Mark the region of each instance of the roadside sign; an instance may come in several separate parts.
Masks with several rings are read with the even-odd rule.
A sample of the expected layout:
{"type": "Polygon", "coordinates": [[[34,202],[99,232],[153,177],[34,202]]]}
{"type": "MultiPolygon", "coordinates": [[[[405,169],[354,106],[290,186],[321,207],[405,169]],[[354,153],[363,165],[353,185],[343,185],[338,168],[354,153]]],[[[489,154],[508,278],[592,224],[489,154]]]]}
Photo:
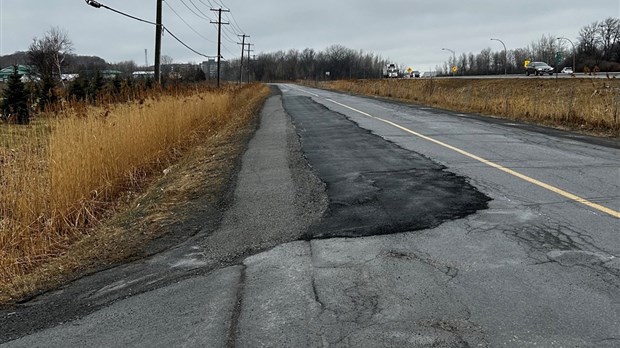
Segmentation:
{"type": "Polygon", "coordinates": [[[452,70],[453,73],[456,73],[458,71],[458,67],[457,66],[453,66],[451,70],[452,70]]]}
{"type": "Polygon", "coordinates": [[[406,70],[407,73],[411,74],[413,71],[414,70],[410,67],[409,66],[406,70]]]}
{"type": "Polygon", "coordinates": [[[524,63],[524,67],[527,67],[530,63],[532,61],[528,60],[525,60],[524,63]]]}
{"type": "Polygon", "coordinates": [[[563,57],[562,56],[562,52],[556,52],[556,65],[559,65],[562,61],[563,57]]]}

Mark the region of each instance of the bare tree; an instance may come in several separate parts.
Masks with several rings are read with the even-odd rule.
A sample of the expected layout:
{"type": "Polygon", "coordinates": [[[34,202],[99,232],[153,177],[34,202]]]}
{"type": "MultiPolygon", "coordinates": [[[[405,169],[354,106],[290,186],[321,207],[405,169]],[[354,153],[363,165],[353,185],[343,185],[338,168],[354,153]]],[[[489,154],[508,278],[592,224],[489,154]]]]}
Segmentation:
{"type": "Polygon", "coordinates": [[[595,56],[597,52],[597,29],[599,25],[596,21],[591,24],[583,27],[579,33],[579,47],[581,52],[587,56],[595,56]]]}
{"type": "Polygon", "coordinates": [[[127,60],[129,61],[122,61],[110,64],[109,65],[110,68],[114,70],[118,70],[124,73],[129,74],[130,74],[138,70],[138,67],[135,61],[131,60],[127,60]]]}
{"type": "Polygon", "coordinates": [[[170,56],[166,55],[162,55],[161,58],[161,64],[164,65],[170,65],[174,63],[174,59],[170,56]]]}
{"type": "Polygon", "coordinates": [[[174,63],[174,59],[171,56],[165,55],[160,56],[161,70],[162,75],[167,76],[172,74],[173,68],[172,64],[174,63]]]}
{"type": "Polygon", "coordinates": [[[598,35],[598,39],[601,45],[602,55],[602,60],[611,60],[613,47],[620,41],[620,19],[616,18],[609,17],[598,24],[597,30],[596,31],[598,35]]]}
{"type": "Polygon", "coordinates": [[[34,38],[29,48],[28,57],[30,64],[34,65],[42,76],[55,78],[61,80],[62,70],[66,63],[66,58],[70,55],[73,50],[73,44],[65,31],[57,27],[53,27],[47,32],[43,38],[34,38]]]}

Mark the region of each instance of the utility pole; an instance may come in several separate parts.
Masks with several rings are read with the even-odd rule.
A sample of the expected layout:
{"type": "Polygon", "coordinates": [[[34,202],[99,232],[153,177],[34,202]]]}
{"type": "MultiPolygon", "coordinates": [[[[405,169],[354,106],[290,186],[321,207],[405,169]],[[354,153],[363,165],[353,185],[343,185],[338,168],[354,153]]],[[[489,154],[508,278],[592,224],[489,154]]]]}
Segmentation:
{"type": "MultiPolygon", "coordinates": [[[[247,37],[249,38],[250,36],[249,36],[245,34],[241,35],[237,35],[242,37],[242,41],[241,43],[237,43],[241,45],[241,53],[240,72],[240,81],[239,79],[240,85],[243,81],[243,63],[245,47],[245,38],[247,37]]],[[[248,55],[248,59],[249,61],[249,57],[248,55]]]]}
{"type": "Polygon", "coordinates": [[[218,12],[218,21],[211,21],[211,24],[217,24],[218,26],[218,44],[217,77],[217,86],[219,89],[220,85],[221,59],[221,26],[222,24],[227,25],[230,23],[226,22],[222,22],[222,12],[230,12],[230,10],[226,9],[218,8],[220,9],[211,9],[211,11],[216,12],[218,12]]]}
{"type": "Polygon", "coordinates": [[[251,46],[254,46],[254,44],[247,43],[247,48],[248,66],[248,84],[250,81],[250,65],[249,67],[250,61],[250,57],[252,51],[253,53],[253,50],[251,50],[251,46]]]}
{"type": "Polygon", "coordinates": [[[250,83],[250,78],[251,74],[250,76],[251,71],[250,68],[250,64],[251,60],[256,60],[256,55],[252,55],[252,59],[250,60],[248,56],[248,83],[250,83]]]}
{"type": "Polygon", "coordinates": [[[161,72],[160,68],[161,60],[161,40],[163,31],[162,18],[162,6],[163,0],[157,0],[156,25],[155,51],[155,66],[154,77],[157,83],[161,83],[161,72]]]}

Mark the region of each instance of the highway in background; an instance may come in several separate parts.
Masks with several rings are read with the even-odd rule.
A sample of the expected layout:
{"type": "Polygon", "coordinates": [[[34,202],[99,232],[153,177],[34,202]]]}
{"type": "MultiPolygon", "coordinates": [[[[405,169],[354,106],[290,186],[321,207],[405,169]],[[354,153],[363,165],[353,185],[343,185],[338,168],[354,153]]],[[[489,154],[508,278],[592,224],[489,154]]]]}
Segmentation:
{"type": "MultiPolygon", "coordinates": [[[[620,72],[615,72],[609,73],[603,72],[599,72],[599,73],[592,75],[582,73],[568,74],[564,74],[560,73],[551,75],[533,76],[535,75],[528,76],[523,73],[521,74],[495,75],[482,75],[464,76],[460,75],[450,76],[434,77],[437,78],[448,78],[471,79],[519,79],[524,78],[533,79],[537,78],[550,79],[556,79],[554,78],[563,79],[577,78],[582,79],[586,78],[603,79],[620,79],[620,72]]],[[[422,78],[428,78],[426,77],[419,77],[422,78]]]]}

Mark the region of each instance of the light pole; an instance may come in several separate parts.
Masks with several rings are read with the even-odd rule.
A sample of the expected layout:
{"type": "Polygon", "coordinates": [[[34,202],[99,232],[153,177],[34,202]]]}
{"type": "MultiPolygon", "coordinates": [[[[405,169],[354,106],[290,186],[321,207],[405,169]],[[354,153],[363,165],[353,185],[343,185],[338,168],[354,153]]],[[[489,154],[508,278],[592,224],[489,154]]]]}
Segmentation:
{"type": "MultiPolygon", "coordinates": [[[[447,48],[442,48],[442,50],[448,51],[452,53],[453,57],[453,65],[454,63],[456,67],[456,64],[455,51],[452,50],[447,48]]],[[[453,71],[451,66],[452,73],[453,77],[455,74],[454,69],[453,71]]]]}
{"type": "Polygon", "coordinates": [[[506,46],[502,40],[495,38],[491,38],[490,40],[498,41],[503,45],[504,49],[504,57],[505,55],[504,64],[504,74],[507,75],[507,51],[506,46]]]}
{"type": "Polygon", "coordinates": [[[556,39],[561,40],[566,40],[570,42],[573,48],[573,65],[572,70],[573,68],[573,73],[577,72],[576,71],[575,59],[576,51],[575,47],[573,43],[570,39],[563,37],[559,37],[556,39]]]}

